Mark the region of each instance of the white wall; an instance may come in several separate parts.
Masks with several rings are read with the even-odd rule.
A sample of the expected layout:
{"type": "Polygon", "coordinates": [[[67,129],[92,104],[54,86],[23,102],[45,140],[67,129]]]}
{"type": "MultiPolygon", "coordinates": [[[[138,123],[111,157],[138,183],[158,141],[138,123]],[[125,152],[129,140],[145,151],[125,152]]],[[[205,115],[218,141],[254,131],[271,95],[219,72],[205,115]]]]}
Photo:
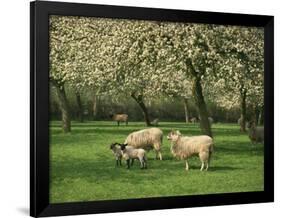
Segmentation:
{"type": "MultiPolygon", "coordinates": [[[[1,14],[0,53],[1,57],[0,72],[0,134],[1,138],[0,143],[0,170],[0,217],[12,217],[14,218],[28,216],[29,186],[29,71],[29,1],[17,0],[11,1],[7,0],[1,2],[1,14]]],[[[281,20],[281,11],[277,0],[257,0],[253,1],[239,0],[225,1],[227,0],[191,0],[187,1],[181,0],[136,0],[132,1],[128,0],[80,0],[79,2],[105,4],[150,7],[227,12],[247,13],[252,14],[266,14],[275,16],[275,82],[276,86],[275,95],[280,94],[281,86],[277,86],[281,80],[280,75],[280,51],[281,28],[280,24],[281,20]]],[[[199,208],[136,212],[117,214],[107,214],[95,215],[95,217],[114,217],[122,215],[123,218],[128,218],[132,216],[141,218],[149,216],[160,216],[164,218],[172,216],[183,217],[210,217],[214,217],[218,218],[222,217],[235,218],[245,216],[266,217],[281,212],[281,206],[280,202],[281,198],[280,157],[275,163],[276,202],[274,203],[199,208]]],[[[281,123],[281,117],[278,111],[275,115],[276,138],[275,147],[275,154],[281,154],[279,132],[276,123],[281,123]]],[[[277,111],[280,107],[280,98],[275,97],[275,110],[277,111]]]]}

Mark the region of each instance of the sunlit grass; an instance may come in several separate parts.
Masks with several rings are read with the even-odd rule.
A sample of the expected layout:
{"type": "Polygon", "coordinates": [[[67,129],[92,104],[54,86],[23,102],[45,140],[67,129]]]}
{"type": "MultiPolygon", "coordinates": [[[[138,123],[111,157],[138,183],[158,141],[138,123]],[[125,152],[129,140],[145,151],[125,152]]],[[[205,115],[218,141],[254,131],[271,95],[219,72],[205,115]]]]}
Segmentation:
{"type": "Polygon", "coordinates": [[[63,134],[60,127],[60,122],[50,122],[51,174],[51,180],[50,199],[51,203],[102,200],[139,198],[163,196],[188,195],[253,191],[262,191],[264,182],[263,163],[263,145],[259,144],[253,147],[247,135],[240,133],[237,124],[213,124],[213,130],[215,145],[215,151],[211,161],[211,166],[207,172],[200,172],[200,162],[197,156],[190,159],[190,170],[186,173],[184,162],[173,158],[170,152],[170,145],[166,138],[167,133],[172,129],[178,129],[185,135],[200,135],[198,124],[189,124],[174,122],[162,122],[159,127],[164,131],[163,161],[155,160],[155,153],[152,151],[148,153],[148,170],[140,170],[138,161],[129,171],[125,167],[125,161],[122,167],[115,167],[115,160],[109,148],[111,142],[123,142],[126,136],[132,131],[146,128],[142,122],[130,122],[128,126],[122,125],[118,127],[114,122],[96,121],[82,123],[72,122],[72,132],[68,134],[63,134]]]}

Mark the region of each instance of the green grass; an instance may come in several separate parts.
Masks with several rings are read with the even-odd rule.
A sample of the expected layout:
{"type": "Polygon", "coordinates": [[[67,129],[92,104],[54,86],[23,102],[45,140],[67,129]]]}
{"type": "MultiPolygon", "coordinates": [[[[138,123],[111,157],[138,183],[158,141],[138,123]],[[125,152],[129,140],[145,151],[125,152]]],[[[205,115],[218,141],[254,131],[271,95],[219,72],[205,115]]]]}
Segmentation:
{"type": "Polygon", "coordinates": [[[180,130],[185,135],[200,135],[198,124],[189,124],[173,122],[161,122],[160,127],[164,131],[163,161],[155,160],[155,154],[152,150],[148,154],[148,170],[140,170],[138,161],[129,171],[125,167],[125,161],[122,167],[115,167],[115,160],[109,146],[113,142],[123,142],[125,138],[130,132],[145,128],[142,122],[130,122],[128,126],[118,126],[113,122],[98,122],[72,123],[72,132],[68,134],[63,134],[60,127],[60,122],[50,122],[50,129],[51,166],[50,197],[51,203],[69,202],[117,199],[126,199],[165,196],[187,195],[255,191],[262,191],[264,186],[263,155],[263,145],[259,144],[253,147],[247,135],[240,133],[237,124],[213,124],[213,130],[215,145],[215,151],[211,161],[211,165],[208,172],[200,172],[200,161],[196,155],[189,160],[190,170],[186,173],[184,161],[174,159],[170,152],[170,144],[166,138],[167,134],[172,128],[180,130]]]}

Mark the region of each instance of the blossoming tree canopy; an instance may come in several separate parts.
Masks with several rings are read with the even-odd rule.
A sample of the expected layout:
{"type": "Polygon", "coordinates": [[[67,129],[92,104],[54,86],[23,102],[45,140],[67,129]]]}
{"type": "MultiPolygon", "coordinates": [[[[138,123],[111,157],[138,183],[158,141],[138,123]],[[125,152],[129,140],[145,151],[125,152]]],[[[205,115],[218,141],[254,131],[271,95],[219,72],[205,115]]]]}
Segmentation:
{"type": "MultiPolygon", "coordinates": [[[[260,28],[249,27],[227,26],[150,21],[80,17],[51,16],[50,21],[50,81],[56,87],[60,101],[65,132],[70,131],[70,118],[64,85],[67,84],[78,92],[85,87],[89,87],[97,93],[118,97],[121,93],[132,97],[140,107],[146,124],[150,126],[150,120],[145,101],[160,96],[180,97],[184,99],[193,99],[197,107],[200,120],[200,126],[204,134],[212,135],[211,129],[208,119],[208,112],[204,94],[217,103],[222,102],[223,95],[217,93],[224,90],[230,93],[235,89],[239,94],[241,100],[246,95],[261,103],[263,96],[263,32],[260,28]],[[213,96],[218,96],[214,100],[213,96]]],[[[244,109],[241,105],[242,115],[244,109]]]]}

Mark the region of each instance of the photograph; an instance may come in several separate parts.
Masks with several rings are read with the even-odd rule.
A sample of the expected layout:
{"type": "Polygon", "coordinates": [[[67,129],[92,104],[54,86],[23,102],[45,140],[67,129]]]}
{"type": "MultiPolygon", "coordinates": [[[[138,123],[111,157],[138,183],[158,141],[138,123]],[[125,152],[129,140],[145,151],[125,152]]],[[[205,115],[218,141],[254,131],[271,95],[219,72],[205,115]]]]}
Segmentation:
{"type": "Polygon", "coordinates": [[[256,26],[209,24],[197,22],[175,22],[154,20],[77,16],[49,15],[49,110],[49,200],[51,204],[77,202],[136,199],[178,196],[193,196],[215,194],[253,192],[264,192],[264,128],[265,106],[264,102],[265,28],[256,26]]]}

